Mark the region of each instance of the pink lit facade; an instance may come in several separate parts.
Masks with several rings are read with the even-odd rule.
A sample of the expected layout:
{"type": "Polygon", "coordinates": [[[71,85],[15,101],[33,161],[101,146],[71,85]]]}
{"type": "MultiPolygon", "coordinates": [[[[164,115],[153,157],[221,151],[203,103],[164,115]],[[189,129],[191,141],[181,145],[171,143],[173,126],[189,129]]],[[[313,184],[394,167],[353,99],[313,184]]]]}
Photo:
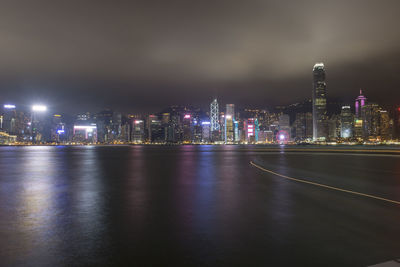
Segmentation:
{"type": "Polygon", "coordinates": [[[356,118],[359,119],[360,119],[361,115],[361,111],[363,106],[366,104],[367,98],[362,94],[362,90],[360,88],[360,95],[356,98],[355,103],[355,108],[356,118]]]}

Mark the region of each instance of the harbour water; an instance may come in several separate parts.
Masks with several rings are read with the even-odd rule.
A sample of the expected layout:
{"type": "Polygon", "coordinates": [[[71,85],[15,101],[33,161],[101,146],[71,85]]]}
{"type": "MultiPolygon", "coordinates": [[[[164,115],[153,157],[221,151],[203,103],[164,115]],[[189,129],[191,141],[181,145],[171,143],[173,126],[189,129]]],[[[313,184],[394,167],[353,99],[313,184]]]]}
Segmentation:
{"type": "Polygon", "coordinates": [[[267,169],[283,175],[400,201],[400,153],[379,153],[316,151],[305,150],[289,151],[279,147],[270,150],[266,147],[250,146],[119,146],[32,147],[0,147],[0,266],[79,266],[98,265],[175,266],[179,265],[194,266],[366,266],[400,257],[400,225],[400,205],[395,204],[288,180],[253,167],[249,162],[253,161],[267,169]]]}

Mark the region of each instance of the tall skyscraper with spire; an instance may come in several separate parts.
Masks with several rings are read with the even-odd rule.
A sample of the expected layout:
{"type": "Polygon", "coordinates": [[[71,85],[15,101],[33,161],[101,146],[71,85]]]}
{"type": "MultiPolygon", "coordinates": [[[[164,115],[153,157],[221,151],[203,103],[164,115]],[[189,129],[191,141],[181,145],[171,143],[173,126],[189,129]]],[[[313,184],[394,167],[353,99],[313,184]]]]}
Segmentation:
{"type": "Polygon", "coordinates": [[[325,72],[324,63],[316,63],[313,68],[313,129],[313,140],[325,140],[327,137],[327,110],[326,91],[325,72]]]}
{"type": "Polygon", "coordinates": [[[356,119],[361,119],[362,115],[362,107],[366,104],[367,100],[367,98],[362,94],[362,90],[360,88],[360,95],[356,98],[355,103],[355,107],[356,119]]]}

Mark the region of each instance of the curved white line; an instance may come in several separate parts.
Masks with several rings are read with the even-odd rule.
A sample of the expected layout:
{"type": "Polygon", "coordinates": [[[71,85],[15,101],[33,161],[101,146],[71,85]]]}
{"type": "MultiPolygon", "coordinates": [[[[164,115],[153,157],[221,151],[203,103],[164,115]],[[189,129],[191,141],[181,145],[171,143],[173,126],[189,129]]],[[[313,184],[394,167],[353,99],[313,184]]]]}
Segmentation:
{"type": "Polygon", "coordinates": [[[299,182],[313,185],[334,190],[348,193],[358,195],[375,199],[388,202],[395,204],[400,205],[400,202],[398,201],[388,199],[376,196],[358,192],[344,189],[331,186],[318,183],[305,180],[291,177],[281,174],[275,172],[264,168],[258,165],[251,161],[250,160],[250,164],[255,167],[265,172],[290,180],[299,182]]]}

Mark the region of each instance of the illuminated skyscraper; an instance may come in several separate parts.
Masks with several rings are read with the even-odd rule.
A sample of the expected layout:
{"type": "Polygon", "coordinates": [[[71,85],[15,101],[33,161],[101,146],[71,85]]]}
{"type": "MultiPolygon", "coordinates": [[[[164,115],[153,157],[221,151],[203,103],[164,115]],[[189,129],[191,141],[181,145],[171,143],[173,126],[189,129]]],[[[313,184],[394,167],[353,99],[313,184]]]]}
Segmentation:
{"type": "Polygon", "coordinates": [[[366,104],[367,98],[362,94],[362,90],[360,88],[360,95],[356,98],[355,103],[355,111],[356,119],[361,119],[362,113],[362,107],[366,104]]]}
{"type": "Polygon", "coordinates": [[[340,117],[340,126],[341,124],[340,133],[340,137],[343,138],[351,138],[353,135],[353,113],[352,115],[350,106],[342,106],[340,117]]]}
{"type": "Polygon", "coordinates": [[[250,143],[254,143],[258,141],[258,139],[259,127],[257,118],[250,118],[244,121],[244,127],[246,135],[246,141],[250,143]]]}
{"type": "Polygon", "coordinates": [[[154,115],[148,115],[147,120],[147,131],[148,135],[147,136],[147,140],[150,142],[161,142],[163,141],[163,137],[162,124],[161,120],[159,120],[158,116],[154,115]]]}
{"type": "Polygon", "coordinates": [[[145,139],[145,135],[144,122],[145,121],[137,119],[133,121],[132,132],[132,141],[136,143],[143,143],[145,139]]]}
{"type": "Polygon", "coordinates": [[[324,63],[315,63],[313,70],[313,140],[325,140],[327,137],[327,118],[326,97],[326,88],[324,63]]]}
{"type": "Polygon", "coordinates": [[[220,129],[219,120],[219,106],[216,98],[211,102],[210,107],[210,115],[211,129],[212,133],[213,131],[217,131],[220,129]]]}
{"type": "Polygon", "coordinates": [[[208,121],[204,121],[201,123],[202,127],[202,142],[206,143],[210,141],[210,122],[208,121]]]}
{"type": "Polygon", "coordinates": [[[16,117],[17,119],[16,107],[15,105],[7,104],[3,106],[4,110],[3,112],[2,121],[0,126],[0,130],[2,130],[6,132],[11,135],[16,134],[16,117]]]}
{"type": "Polygon", "coordinates": [[[365,139],[376,138],[379,134],[379,124],[381,113],[380,115],[380,110],[382,110],[379,106],[378,104],[373,103],[369,103],[362,106],[361,111],[361,116],[363,124],[363,136],[365,139]]]}
{"type": "Polygon", "coordinates": [[[191,115],[189,114],[185,114],[183,118],[182,124],[183,128],[183,142],[186,143],[191,143],[193,138],[193,119],[191,115]]]}
{"type": "Polygon", "coordinates": [[[393,124],[391,122],[388,112],[385,110],[380,110],[380,114],[379,131],[380,136],[381,140],[389,140],[392,138],[393,126],[392,128],[393,124]]]}
{"type": "Polygon", "coordinates": [[[234,142],[235,138],[234,140],[234,104],[228,104],[226,105],[225,124],[225,143],[230,142],[234,142]]]}

